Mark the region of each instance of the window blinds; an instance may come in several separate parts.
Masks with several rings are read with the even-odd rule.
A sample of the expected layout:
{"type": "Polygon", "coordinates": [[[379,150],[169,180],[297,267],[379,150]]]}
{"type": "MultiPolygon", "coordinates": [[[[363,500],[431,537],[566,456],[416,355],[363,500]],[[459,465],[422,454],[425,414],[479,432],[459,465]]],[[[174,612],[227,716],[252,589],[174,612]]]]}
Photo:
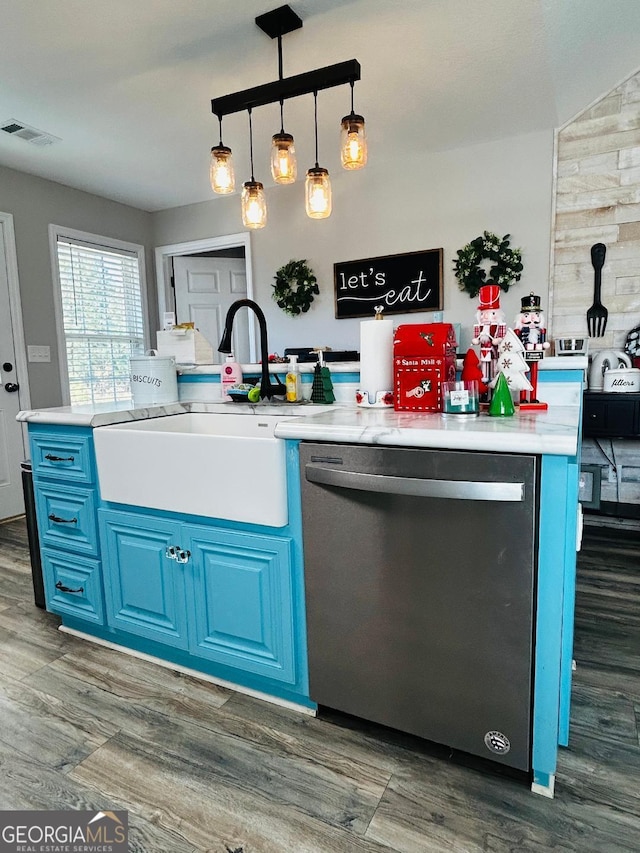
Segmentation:
{"type": "Polygon", "coordinates": [[[115,402],[131,398],[129,357],[144,352],[144,327],[138,254],[114,248],[86,243],[79,240],[57,237],[57,252],[71,403],[115,402]]]}

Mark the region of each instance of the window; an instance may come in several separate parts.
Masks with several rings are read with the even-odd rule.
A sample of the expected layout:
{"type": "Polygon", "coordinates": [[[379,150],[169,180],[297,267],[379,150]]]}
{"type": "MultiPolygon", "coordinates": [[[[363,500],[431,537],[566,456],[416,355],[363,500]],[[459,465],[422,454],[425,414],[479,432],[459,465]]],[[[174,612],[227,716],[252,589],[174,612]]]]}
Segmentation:
{"type": "Polygon", "coordinates": [[[55,247],[59,284],[59,323],[64,339],[70,404],[91,403],[110,403],[131,399],[129,358],[133,355],[144,353],[145,344],[144,310],[141,283],[143,278],[142,247],[113,242],[89,235],[71,237],[52,226],[55,237],[55,247]]]}

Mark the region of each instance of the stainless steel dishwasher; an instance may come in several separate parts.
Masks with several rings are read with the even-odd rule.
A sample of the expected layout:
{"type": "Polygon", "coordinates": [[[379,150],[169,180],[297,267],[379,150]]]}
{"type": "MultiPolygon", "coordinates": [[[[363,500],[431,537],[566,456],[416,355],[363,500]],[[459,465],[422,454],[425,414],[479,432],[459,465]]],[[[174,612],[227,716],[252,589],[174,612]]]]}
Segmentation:
{"type": "Polygon", "coordinates": [[[300,446],[310,693],[317,703],[523,770],[530,770],[535,581],[537,461],[535,456],[303,442],[300,446]]]}

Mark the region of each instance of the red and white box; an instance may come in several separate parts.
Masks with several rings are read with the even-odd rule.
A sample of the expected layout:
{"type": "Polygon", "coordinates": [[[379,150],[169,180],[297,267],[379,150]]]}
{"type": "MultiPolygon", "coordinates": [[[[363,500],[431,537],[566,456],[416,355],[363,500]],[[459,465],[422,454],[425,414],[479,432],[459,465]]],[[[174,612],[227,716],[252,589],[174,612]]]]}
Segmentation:
{"type": "Polygon", "coordinates": [[[401,411],[441,412],[443,408],[443,383],[456,380],[456,340],[453,325],[446,323],[434,323],[432,324],[401,324],[396,330],[394,338],[394,410],[401,411]]]}

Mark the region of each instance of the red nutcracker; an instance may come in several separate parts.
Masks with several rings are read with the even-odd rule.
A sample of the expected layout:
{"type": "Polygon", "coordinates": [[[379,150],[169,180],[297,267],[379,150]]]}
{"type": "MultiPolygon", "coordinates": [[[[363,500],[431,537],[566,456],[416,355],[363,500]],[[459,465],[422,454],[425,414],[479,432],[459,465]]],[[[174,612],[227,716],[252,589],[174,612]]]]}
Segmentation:
{"type": "Polygon", "coordinates": [[[521,407],[538,408],[547,408],[546,404],[537,402],[537,385],[538,363],[543,357],[545,350],[549,349],[550,345],[546,340],[546,331],[544,314],[540,304],[540,297],[531,292],[529,296],[521,298],[521,310],[516,319],[515,333],[520,339],[524,347],[524,357],[530,369],[529,380],[534,389],[529,392],[521,392],[521,407]]]}
{"type": "Polygon", "coordinates": [[[483,381],[487,386],[494,377],[498,345],[506,333],[506,323],[504,314],[500,307],[500,286],[493,284],[489,284],[481,287],[479,291],[479,302],[473,334],[472,343],[480,346],[480,359],[483,381]]]}

